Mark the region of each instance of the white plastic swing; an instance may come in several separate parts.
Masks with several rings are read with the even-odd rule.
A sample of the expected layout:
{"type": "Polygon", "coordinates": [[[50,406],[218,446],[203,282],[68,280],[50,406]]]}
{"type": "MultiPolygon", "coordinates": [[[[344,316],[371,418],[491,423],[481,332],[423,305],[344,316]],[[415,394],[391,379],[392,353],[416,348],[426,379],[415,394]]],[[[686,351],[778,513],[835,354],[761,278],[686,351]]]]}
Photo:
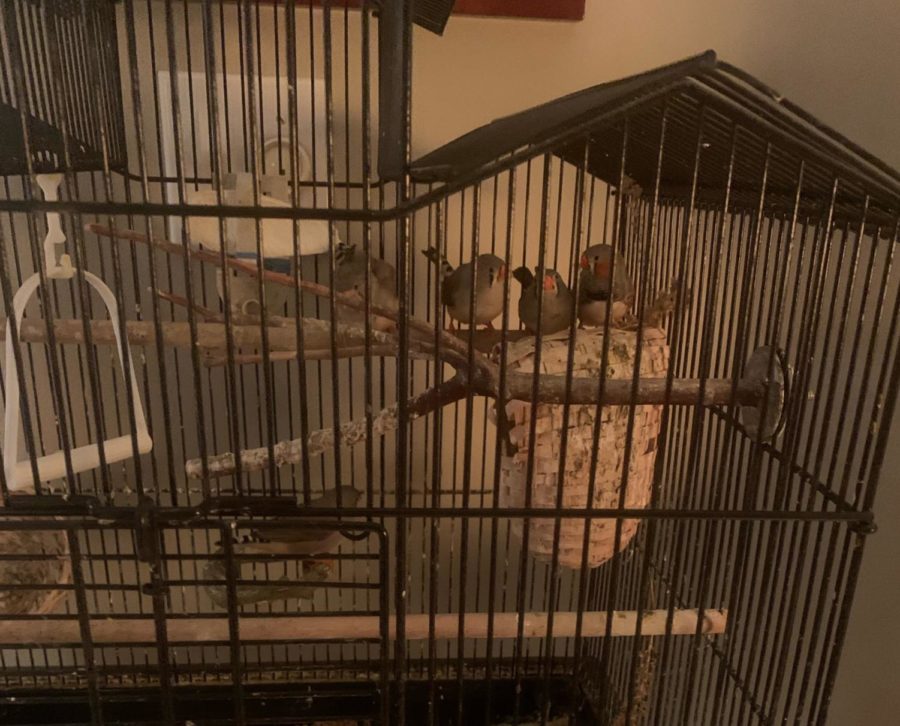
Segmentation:
{"type": "MultiPolygon", "coordinates": [[[[36,484],[30,459],[18,461],[18,447],[20,402],[18,370],[12,343],[10,321],[6,327],[5,385],[5,420],[3,450],[6,480],[9,491],[21,491],[36,484]]],[[[68,254],[62,254],[57,261],[55,247],[66,242],[58,213],[47,212],[48,231],[44,241],[44,252],[48,279],[70,279],[78,272],[96,290],[107,309],[114,333],[121,366],[124,372],[125,347],[120,336],[119,314],[114,294],[100,278],[88,272],[74,267],[68,254]]],[[[151,451],[152,444],[143,410],[133,364],[130,371],[130,383],[132,389],[138,453],[145,454],[151,451]]],[[[68,450],[72,473],[76,474],[99,467],[101,463],[100,444],[92,443],[68,450]]],[[[65,451],[56,452],[37,458],[38,481],[46,482],[65,477],[67,472],[65,451]]],[[[125,460],[133,455],[132,434],[104,440],[103,445],[104,461],[108,464],[125,460]]],[[[13,312],[19,330],[26,305],[40,283],[40,273],[36,273],[24,281],[13,299],[13,312]]],[[[46,200],[54,201],[58,200],[58,190],[63,178],[62,174],[44,174],[35,176],[46,200]]]]}

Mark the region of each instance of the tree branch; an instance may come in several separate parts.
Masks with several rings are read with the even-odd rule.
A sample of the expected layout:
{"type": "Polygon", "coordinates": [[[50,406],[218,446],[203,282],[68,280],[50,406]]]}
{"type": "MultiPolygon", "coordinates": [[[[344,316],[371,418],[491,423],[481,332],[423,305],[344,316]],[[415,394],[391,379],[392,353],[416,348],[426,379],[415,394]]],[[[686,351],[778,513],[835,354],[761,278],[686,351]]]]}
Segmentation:
{"type": "MultiPolygon", "coordinates": [[[[299,288],[319,297],[331,298],[333,292],[329,287],[313,282],[300,279],[295,280],[294,276],[264,269],[261,265],[245,262],[233,257],[220,255],[206,250],[193,250],[163,239],[156,239],[132,230],[120,230],[94,223],[89,223],[84,226],[85,231],[109,238],[120,239],[145,244],[175,255],[184,256],[219,267],[225,266],[237,270],[254,277],[262,277],[266,282],[292,288],[299,288]]],[[[433,340],[439,335],[442,345],[463,355],[468,355],[468,346],[456,337],[442,330],[438,330],[427,322],[407,315],[406,321],[410,329],[433,340]]],[[[334,293],[335,303],[365,313],[367,305],[355,296],[341,293],[334,293]]],[[[375,305],[369,305],[369,312],[373,315],[386,318],[399,324],[400,318],[398,311],[375,305]]],[[[474,361],[478,367],[491,365],[481,354],[476,352],[474,361]]]]}
{"type": "MultiPolygon", "coordinates": [[[[662,404],[669,403],[675,405],[724,405],[732,403],[732,389],[735,383],[730,379],[674,379],[667,396],[667,378],[643,378],[638,380],[635,388],[632,379],[609,379],[605,381],[603,395],[599,396],[599,381],[595,378],[574,377],[567,395],[565,375],[541,374],[539,378],[537,400],[542,403],[554,403],[620,405],[662,404]]],[[[507,372],[505,400],[532,401],[533,375],[526,373],[507,372]]],[[[735,394],[735,403],[743,405],[757,405],[766,393],[765,385],[755,381],[738,380],[735,394]]],[[[498,381],[490,380],[486,389],[482,388],[484,395],[497,397],[498,381]]]]}
{"type": "Polygon", "coordinates": [[[223,323],[225,315],[197,303],[193,303],[183,296],[157,289],[156,294],[160,299],[185,308],[192,310],[207,321],[223,323]]]}
{"type": "MultiPolygon", "coordinates": [[[[192,339],[189,324],[185,322],[159,322],[163,345],[174,347],[197,348],[220,351],[226,348],[226,328],[224,323],[198,322],[196,340],[192,339]]],[[[330,322],[313,318],[302,318],[301,322],[306,349],[330,349],[332,329],[330,322]]],[[[293,318],[287,326],[280,323],[281,317],[267,327],[270,350],[293,351],[297,350],[296,329],[293,318]]],[[[54,336],[59,344],[84,344],[84,322],[79,319],[55,319],[53,323],[54,336]]],[[[155,346],[157,324],[152,321],[125,321],[128,344],[138,346],[155,346]]],[[[258,321],[254,324],[231,325],[231,330],[237,347],[262,347],[262,330],[258,321]]],[[[24,318],[18,330],[20,342],[43,343],[48,341],[47,320],[24,318]]],[[[339,323],[333,327],[338,347],[364,346],[366,332],[359,326],[339,323]]],[[[107,320],[91,320],[90,326],[93,343],[97,345],[116,345],[113,324],[107,320]]],[[[371,330],[371,344],[396,344],[396,337],[383,332],[371,330]]],[[[6,331],[5,321],[0,318],[0,340],[4,340],[6,331]]]]}
{"type": "MultiPolygon", "coordinates": [[[[410,399],[408,406],[410,421],[463,398],[467,395],[468,387],[463,376],[459,375],[410,399]]],[[[274,444],[275,466],[300,463],[303,455],[303,439],[295,439],[274,444]]],[[[343,446],[353,446],[365,441],[367,437],[367,423],[365,418],[340,424],[339,440],[343,446]]],[[[260,471],[269,466],[269,451],[268,446],[240,451],[241,471],[260,471]]],[[[383,409],[372,418],[372,434],[381,435],[398,428],[398,404],[383,409]]],[[[229,453],[208,457],[206,463],[209,477],[214,478],[231,475],[236,470],[234,453],[229,453]]],[[[334,428],[325,428],[310,433],[307,439],[307,449],[310,456],[325,452],[334,446],[334,428]]],[[[185,470],[188,477],[197,479],[203,477],[203,459],[198,458],[186,461],[185,470]]]]}
{"type": "MultiPolygon", "coordinates": [[[[343,359],[366,356],[366,346],[349,346],[339,348],[335,359],[330,348],[326,349],[304,350],[302,358],[306,360],[320,360],[343,359]]],[[[398,353],[396,345],[374,345],[369,348],[372,357],[382,357],[389,358],[396,357],[398,353]]],[[[233,361],[234,365],[259,365],[265,363],[264,357],[260,354],[236,354],[233,361]]],[[[229,362],[227,354],[211,353],[204,357],[202,362],[204,366],[209,368],[226,366],[229,362]]],[[[271,351],[269,355],[269,362],[292,361],[297,359],[297,351],[271,351]]],[[[433,361],[433,356],[428,353],[410,351],[409,358],[433,361]]]]}

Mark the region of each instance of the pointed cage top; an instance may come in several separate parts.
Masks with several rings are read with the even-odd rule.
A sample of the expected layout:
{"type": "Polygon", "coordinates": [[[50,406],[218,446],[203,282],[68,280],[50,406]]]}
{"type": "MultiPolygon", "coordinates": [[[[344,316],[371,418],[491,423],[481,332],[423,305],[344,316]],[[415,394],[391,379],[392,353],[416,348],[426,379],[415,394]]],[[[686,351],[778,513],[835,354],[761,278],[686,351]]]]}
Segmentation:
{"type": "Polygon", "coordinates": [[[614,186],[619,186],[623,157],[626,175],[648,194],[656,182],[660,143],[664,144],[659,180],[661,198],[686,199],[690,193],[699,149],[697,201],[721,204],[727,187],[733,208],[756,208],[761,195],[763,160],[767,160],[765,202],[770,211],[787,212],[793,204],[801,166],[803,170],[801,212],[812,213],[828,208],[837,179],[834,219],[858,219],[868,203],[866,222],[892,228],[900,214],[900,173],[840,135],[746,72],[719,60],[712,50],[693,57],[630,77],[598,85],[490,122],[412,161],[410,172],[414,181],[428,183],[474,183],[534,157],[551,152],[614,186]],[[661,136],[661,119],[665,118],[665,137],[661,136]]]}

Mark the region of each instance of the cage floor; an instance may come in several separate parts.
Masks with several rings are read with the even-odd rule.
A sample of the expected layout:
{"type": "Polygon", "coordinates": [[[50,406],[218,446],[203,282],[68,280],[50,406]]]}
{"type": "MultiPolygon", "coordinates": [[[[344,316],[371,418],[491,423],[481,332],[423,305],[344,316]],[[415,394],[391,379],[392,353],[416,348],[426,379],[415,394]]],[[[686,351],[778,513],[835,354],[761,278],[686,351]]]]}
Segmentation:
{"type": "MultiPolygon", "coordinates": [[[[379,692],[373,684],[335,682],[296,685],[288,689],[284,684],[245,687],[243,695],[247,724],[272,724],[348,726],[368,726],[379,722],[379,692]]],[[[53,690],[17,691],[15,696],[0,695],[0,722],[7,726],[42,724],[72,726],[92,723],[90,705],[86,691],[80,690],[53,690]]],[[[205,726],[234,723],[234,689],[229,686],[180,687],[173,690],[176,722],[188,725],[205,726]]],[[[490,719],[487,715],[488,684],[483,681],[466,681],[463,685],[464,723],[468,726],[512,724],[515,708],[516,681],[504,679],[490,683],[490,719]]],[[[443,726],[459,723],[459,684],[455,681],[442,680],[432,683],[409,681],[406,687],[406,723],[427,723],[429,718],[429,703],[433,697],[435,716],[433,723],[443,726]]],[[[162,718],[160,692],[156,689],[118,689],[101,693],[103,724],[158,724],[162,718]]],[[[551,712],[547,724],[568,723],[571,715],[577,725],[599,724],[586,701],[569,680],[555,679],[550,682],[551,712]]],[[[518,723],[523,726],[540,721],[539,709],[544,680],[524,679],[521,685],[518,723]]]]}

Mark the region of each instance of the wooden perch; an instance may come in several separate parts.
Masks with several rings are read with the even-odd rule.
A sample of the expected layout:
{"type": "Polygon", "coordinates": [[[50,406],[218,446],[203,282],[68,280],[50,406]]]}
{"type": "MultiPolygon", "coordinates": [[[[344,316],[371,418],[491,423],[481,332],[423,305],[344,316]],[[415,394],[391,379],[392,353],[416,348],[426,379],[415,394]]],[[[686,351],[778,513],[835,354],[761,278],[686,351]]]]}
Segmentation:
{"type": "MultiPolygon", "coordinates": [[[[703,405],[723,405],[731,403],[732,383],[730,379],[674,379],[668,400],[672,405],[697,404],[703,387],[703,405]]],[[[302,321],[306,359],[331,359],[331,327],[328,321],[304,317],[302,321]]],[[[224,323],[197,322],[196,348],[209,351],[214,365],[225,364],[226,332],[224,323]]],[[[362,327],[338,324],[336,328],[338,358],[365,355],[365,336],[362,327]]],[[[292,322],[268,326],[267,331],[270,351],[295,354],[297,344],[295,327],[292,322]]],[[[164,322],[159,324],[164,346],[192,348],[191,328],[187,322],[164,322]]],[[[74,319],[56,319],[53,324],[55,338],[59,344],[84,344],[84,321],[74,319]]],[[[666,379],[640,379],[634,402],[640,404],[663,404],[666,400],[666,379]]],[[[565,399],[565,375],[541,375],[537,400],[547,403],[562,403],[565,399]]],[[[137,346],[154,346],[156,338],[156,325],[149,321],[126,321],[125,326],[129,344],[137,346]]],[[[619,379],[606,381],[602,403],[606,405],[626,405],[632,402],[632,381],[619,379]]],[[[573,378],[569,399],[572,404],[598,404],[598,383],[595,379],[573,378]]],[[[532,400],[533,376],[525,373],[508,373],[506,399],[532,400]]],[[[232,334],[237,348],[261,348],[262,340],[260,325],[232,325],[232,334]]],[[[18,331],[21,342],[44,343],[48,340],[46,321],[25,318],[18,331]]],[[[765,393],[765,387],[753,382],[739,381],[736,391],[736,403],[749,406],[759,403],[765,393]]],[[[99,345],[116,345],[111,321],[95,320],[89,322],[93,343],[99,345]]],[[[373,355],[397,355],[396,340],[392,335],[372,330],[371,337],[373,355]]],[[[480,394],[496,397],[497,375],[490,369],[488,377],[482,376],[476,390],[480,394]]],[[[409,355],[415,358],[433,358],[423,346],[424,341],[416,341],[409,355]]],[[[262,356],[239,360],[235,363],[262,362],[262,356]]],[[[0,319],[0,340],[5,340],[6,325],[0,319]]],[[[456,355],[452,361],[457,365],[464,360],[464,356],[456,355]]],[[[286,359],[286,356],[274,356],[272,360],[286,359]]]]}
{"type": "MultiPolygon", "coordinates": [[[[639,379],[634,404],[655,404],[692,405],[699,401],[702,388],[704,405],[725,405],[731,403],[733,382],[729,379],[673,379],[670,395],[666,397],[667,379],[639,379]]],[[[577,377],[572,380],[569,402],[575,404],[629,405],[632,401],[632,380],[607,380],[602,400],[598,402],[598,380],[577,377]]],[[[311,318],[302,318],[306,359],[327,359],[331,357],[330,322],[311,318]]],[[[196,346],[217,356],[215,364],[224,364],[223,350],[227,347],[225,324],[198,322],[196,346]]],[[[365,331],[359,326],[337,324],[336,341],[339,358],[365,355],[365,331]]],[[[287,324],[283,318],[267,328],[270,350],[294,353],[297,347],[296,332],[292,320],[287,324]]],[[[566,397],[565,375],[540,375],[538,401],[546,403],[563,403],[566,397]]],[[[188,322],[162,322],[160,326],[164,346],[191,348],[193,346],[188,322]]],[[[84,322],[76,319],[59,319],[54,321],[54,333],[58,344],[84,344],[84,322]]],[[[125,323],[128,342],[139,347],[155,345],[156,325],[149,321],[129,321],[125,323]]],[[[508,373],[506,398],[527,401],[532,399],[533,375],[525,373],[508,373]]],[[[232,325],[232,334],[237,348],[260,348],[262,343],[260,325],[232,325]]],[[[737,385],[735,402],[742,405],[757,405],[766,393],[765,386],[756,382],[739,380],[737,385]]],[[[18,331],[21,342],[43,343],[48,341],[46,321],[25,318],[18,331]]],[[[478,394],[497,397],[499,371],[493,366],[483,370],[474,388],[478,394]]],[[[397,355],[396,340],[392,335],[372,330],[371,335],[373,355],[397,355]]],[[[94,321],[89,322],[93,341],[96,345],[115,345],[115,338],[111,321],[94,321]]],[[[427,341],[414,341],[410,357],[433,360],[427,341]]],[[[457,366],[464,361],[465,355],[453,355],[452,362],[457,366]]],[[[6,326],[0,319],[0,341],[5,339],[6,326]]],[[[236,362],[262,362],[260,357],[236,362]]],[[[475,331],[493,335],[496,331],[475,331]]]]}
{"type": "MultiPolygon", "coordinates": [[[[306,350],[331,350],[331,327],[330,322],[312,318],[303,318],[301,322],[306,350]]],[[[220,351],[226,349],[226,326],[221,323],[197,322],[196,348],[220,351]]],[[[270,351],[293,351],[297,349],[296,329],[292,319],[290,325],[270,325],[266,328],[270,351]]],[[[193,348],[189,322],[160,322],[163,346],[193,348]]],[[[84,322],[79,319],[58,319],[53,321],[54,335],[58,344],[84,344],[84,322]]],[[[156,342],[156,324],[151,321],[127,321],[125,325],[127,341],[134,346],[153,346],[156,342]]],[[[236,347],[262,348],[262,331],[260,325],[243,324],[230,327],[236,347]]],[[[48,341],[47,321],[25,318],[19,329],[19,338],[21,342],[44,343],[48,341]]],[[[365,342],[364,330],[360,326],[339,324],[335,328],[337,347],[363,347],[365,342]]],[[[113,325],[109,320],[92,320],[89,324],[94,345],[115,345],[113,325]]],[[[373,329],[371,333],[371,344],[395,344],[395,337],[373,329]]],[[[6,321],[0,320],[0,340],[5,339],[6,321]]]]}
{"type": "MultiPolygon", "coordinates": [[[[412,420],[465,397],[468,389],[464,381],[456,377],[409,400],[409,418],[412,420]]],[[[276,466],[301,463],[303,453],[303,443],[301,438],[277,443],[273,448],[276,466]]],[[[366,440],[367,434],[367,419],[359,419],[340,424],[339,438],[342,445],[353,446],[366,440]]],[[[269,464],[269,447],[263,447],[240,451],[241,471],[257,471],[265,469],[269,464]]],[[[333,428],[325,428],[310,433],[307,439],[307,449],[310,456],[320,454],[334,447],[335,433],[333,428]]],[[[234,473],[236,469],[235,454],[229,453],[211,456],[206,459],[209,478],[226,476],[234,473]]],[[[373,417],[372,430],[374,435],[382,435],[398,428],[398,408],[396,404],[384,409],[373,417]]],[[[186,461],[185,471],[189,478],[203,478],[203,459],[198,458],[186,461]]]]}
{"type": "MultiPolygon", "coordinates": [[[[696,404],[702,391],[705,405],[726,404],[731,402],[732,384],[730,380],[716,380],[683,379],[674,381],[667,398],[667,379],[640,379],[635,400],[632,380],[607,380],[601,401],[605,405],[661,404],[668,400],[673,404],[696,404]]],[[[412,399],[409,403],[410,421],[414,419],[465,397],[469,386],[459,376],[412,399]]],[[[542,375],[538,391],[538,401],[544,403],[562,403],[565,399],[565,376],[542,375]]],[[[581,378],[573,382],[569,402],[575,404],[596,404],[598,400],[598,381],[581,378]]],[[[277,466],[300,463],[302,456],[302,438],[275,443],[273,447],[277,466]]],[[[509,374],[506,399],[532,400],[532,376],[528,374],[509,374]]],[[[246,472],[264,470],[269,464],[268,446],[240,451],[241,469],[246,472]]],[[[367,430],[364,418],[340,424],[340,441],[343,446],[353,446],[366,440],[367,430]]],[[[210,478],[232,475],[236,470],[234,452],[207,457],[207,471],[210,478]]],[[[399,427],[397,404],[384,409],[373,417],[372,433],[382,435],[399,427]]],[[[307,442],[309,455],[322,453],[334,447],[334,429],[326,428],[310,433],[307,442]]],[[[754,404],[761,400],[764,390],[759,384],[739,382],[736,402],[754,404]]],[[[496,398],[496,383],[490,379],[484,379],[472,385],[473,392],[496,398]]],[[[197,458],[186,461],[185,470],[188,477],[203,478],[203,459],[197,458]]]]}
{"type": "MultiPolygon", "coordinates": [[[[365,346],[348,346],[337,349],[336,359],[343,359],[366,356],[365,346]]],[[[330,360],[334,358],[331,348],[325,349],[305,349],[302,356],[304,360],[330,360]]],[[[260,365],[265,362],[262,354],[236,354],[233,359],[234,365],[260,365]]],[[[229,361],[227,354],[223,353],[209,354],[204,357],[202,362],[204,366],[209,368],[226,366],[229,361]]],[[[393,345],[373,345],[370,349],[372,357],[397,357],[397,348],[393,345]]],[[[290,361],[297,360],[297,351],[269,351],[269,362],[290,361]]],[[[410,352],[410,358],[433,360],[433,356],[424,353],[410,352]]]]}
{"type": "MultiPolygon", "coordinates": [[[[354,295],[343,293],[333,293],[329,287],[310,281],[295,278],[291,275],[267,270],[259,265],[205,250],[195,250],[161,239],[152,238],[147,235],[131,230],[121,230],[94,223],[89,223],[84,226],[85,231],[101,236],[141,243],[180,256],[184,256],[219,267],[223,266],[240,271],[250,276],[261,277],[266,282],[294,289],[299,288],[319,297],[330,298],[334,296],[336,304],[362,312],[366,311],[366,303],[354,295]]],[[[406,322],[410,330],[433,341],[436,336],[440,336],[441,344],[450,350],[462,355],[468,355],[468,346],[447,331],[436,331],[435,327],[427,322],[407,315],[406,322]]],[[[368,309],[371,314],[400,323],[398,311],[371,304],[368,309]]],[[[480,353],[475,353],[476,366],[486,363],[480,353]]]]}
{"type": "MultiPolygon", "coordinates": [[[[670,392],[666,393],[667,383],[664,379],[640,381],[635,393],[630,381],[608,381],[601,401],[598,395],[598,387],[595,381],[583,378],[574,380],[567,397],[564,376],[541,376],[537,399],[542,402],[601,403],[608,405],[649,404],[669,402],[675,404],[726,404],[732,401],[732,382],[728,380],[704,381],[685,379],[674,381],[670,392]]],[[[328,287],[288,275],[267,270],[260,265],[204,250],[195,250],[131,230],[120,230],[93,223],[85,224],[85,230],[98,235],[142,243],[170,253],[241,271],[248,275],[261,277],[267,282],[292,288],[298,287],[318,296],[330,297],[334,294],[328,287]]],[[[467,366],[470,354],[474,368],[466,372],[475,392],[499,398],[499,369],[476,349],[496,339],[477,330],[475,336],[479,342],[474,352],[468,349],[469,330],[457,335],[437,330],[429,323],[410,317],[406,320],[411,331],[421,333],[429,344],[438,336],[447,350],[443,351],[443,359],[456,367],[467,366]]],[[[508,376],[506,399],[532,400],[532,375],[513,373],[508,376]]],[[[761,386],[739,381],[735,394],[735,402],[743,404],[757,404],[766,392],[761,386]]],[[[354,297],[339,294],[334,297],[338,304],[365,312],[365,304],[354,297]]],[[[370,305],[371,313],[399,323],[398,311],[370,305]]],[[[282,348],[270,343],[272,350],[294,350],[296,346],[282,348]]],[[[671,301],[667,297],[659,302],[666,311],[671,301]]],[[[320,346],[308,345],[310,349],[330,347],[330,341],[320,346]]],[[[275,446],[288,446],[292,442],[283,442],[275,446]]],[[[224,343],[215,347],[225,348],[224,343]]]]}
{"type": "MultiPolygon", "coordinates": [[[[501,398],[555,404],[560,403],[618,405],[653,404],[697,405],[758,404],[771,390],[760,381],[741,380],[655,379],[605,381],[601,395],[599,381],[591,378],[576,377],[567,388],[565,375],[540,375],[536,391],[532,374],[510,372],[501,398]]],[[[457,377],[450,382],[410,399],[410,420],[462,398],[469,393],[501,399],[499,367],[477,350],[468,350],[470,331],[454,336],[414,317],[406,320],[411,333],[409,353],[412,357],[434,356],[436,340],[440,340],[441,359],[457,368],[457,377]]],[[[353,296],[337,295],[328,287],[264,269],[261,265],[202,250],[196,250],[129,230],[118,230],[90,223],[84,229],[99,235],[135,242],[218,266],[236,269],[270,283],[302,289],[322,297],[334,297],[338,304],[365,312],[366,305],[353,296]]],[[[233,474],[237,455],[245,471],[261,470],[269,465],[269,447],[211,456],[205,462],[196,458],[185,463],[188,476],[199,479],[205,472],[214,477],[233,474]]],[[[355,329],[356,339],[331,341],[327,322],[303,319],[307,358],[330,357],[327,353],[336,345],[346,355],[366,351],[355,329]],[[316,343],[309,339],[319,333],[316,343]]],[[[319,454],[334,446],[336,438],[349,447],[366,439],[367,431],[365,419],[341,424],[338,429],[321,429],[310,434],[306,443],[309,454],[319,454]]],[[[222,363],[226,328],[218,323],[197,324],[198,347],[216,351],[211,363],[222,363]]],[[[293,327],[282,323],[268,326],[270,351],[280,352],[297,350],[293,327]]],[[[276,442],[272,448],[277,465],[299,463],[303,453],[302,440],[276,442]]],[[[373,416],[372,431],[379,436],[398,427],[398,407],[393,405],[373,416]]],[[[232,326],[237,347],[261,346],[260,326],[232,326]],[[246,327],[246,337],[237,330],[246,327]]],[[[69,324],[69,330],[58,330],[57,339],[81,341],[81,321],[57,321],[55,325],[69,324]]],[[[182,330],[169,329],[168,337],[184,345],[193,344],[186,324],[182,330]]],[[[370,305],[369,312],[399,323],[398,311],[370,305]]],[[[399,348],[395,337],[382,334],[382,340],[374,332],[369,341],[399,348]]],[[[41,336],[25,322],[22,327],[22,340],[41,336]]],[[[112,325],[94,324],[112,343],[112,325]]],[[[671,308],[672,294],[660,301],[660,314],[671,308]]],[[[484,345],[492,339],[476,330],[473,337],[484,345]]],[[[135,323],[128,323],[129,340],[138,335],[135,323]]],[[[143,333],[153,336],[154,326],[145,322],[143,333]]],[[[168,294],[169,299],[192,307],[192,303],[168,294]]],[[[262,359],[254,356],[248,361],[257,362],[262,359]]],[[[105,336],[96,335],[98,342],[105,336]]]]}
{"type": "MultiPolygon", "coordinates": [[[[531,334],[523,330],[512,330],[478,329],[473,331],[473,344],[475,349],[485,354],[490,354],[501,343],[504,333],[508,343],[512,343],[526,337],[532,337],[531,334]]],[[[450,331],[452,334],[467,345],[469,340],[470,332],[468,329],[450,331]]]]}
{"type": "MultiPolygon", "coordinates": [[[[378,639],[380,635],[380,619],[376,616],[348,616],[260,617],[239,617],[239,637],[244,641],[305,641],[378,639]]],[[[78,643],[82,640],[78,620],[32,620],[0,621],[0,643],[12,646],[49,646],[78,643]]],[[[91,636],[94,644],[131,644],[156,642],[155,622],[152,618],[120,619],[109,618],[91,620],[91,636]]],[[[170,643],[229,642],[228,620],[224,617],[212,618],[171,618],[166,621],[167,636],[170,643]]],[[[674,610],[671,630],[666,627],[669,614],[666,609],[640,612],[640,635],[692,635],[696,632],[699,614],[696,609],[674,610]]],[[[632,637],[637,634],[638,611],[612,611],[611,635],[615,637],[632,637]]],[[[519,613],[494,613],[493,618],[493,638],[508,639],[518,637],[519,613]]],[[[454,612],[435,615],[434,632],[437,639],[457,640],[459,632],[459,615],[454,612]]],[[[463,626],[463,637],[474,639],[486,639],[490,617],[485,613],[466,613],[463,626]]],[[[582,637],[605,637],[608,614],[604,611],[582,613],[582,637]]],[[[430,636],[429,614],[406,615],[405,631],[407,640],[428,640],[430,636]]],[[[700,631],[707,635],[721,634],[726,631],[728,614],[726,610],[704,610],[700,631]]],[[[547,637],[548,612],[533,612],[524,614],[523,622],[525,638],[547,637]]],[[[552,633],[554,637],[575,637],[578,614],[574,612],[554,612],[552,633]]],[[[395,617],[388,619],[389,638],[395,638],[395,617]]]]}
{"type": "MultiPolygon", "coordinates": [[[[600,403],[607,405],[653,404],[694,405],[701,401],[704,405],[726,405],[731,403],[733,382],[729,379],[673,379],[671,390],[667,395],[667,378],[643,378],[638,380],[636,390],[631,379],[606,380],[602,397],[598,396],[599,386],[597,379],[583,378],[573,378],[567,397],[565,375],[546,375],[539,376],[538,401],[548,403],[593,404],[600,403]]],[[[526,373],[509,373],[507,377],[506,399],[532,401],[533,375],[526,373]]],[[[767,388],[758,382],[739,380],[735,393],[735,402],[744,405],[756,405],[761,401],[767,388]]]]}
{"type": "Polygon", "coordinates": [[[193,303],[183,296],[178,295],[161,290],[157,290],[156,293],[159,298],[176,305],[194,310],[197,314],[205,320],[212,322],[225,322],[225,315],[205,307],[197,303],[193,303]]]}

